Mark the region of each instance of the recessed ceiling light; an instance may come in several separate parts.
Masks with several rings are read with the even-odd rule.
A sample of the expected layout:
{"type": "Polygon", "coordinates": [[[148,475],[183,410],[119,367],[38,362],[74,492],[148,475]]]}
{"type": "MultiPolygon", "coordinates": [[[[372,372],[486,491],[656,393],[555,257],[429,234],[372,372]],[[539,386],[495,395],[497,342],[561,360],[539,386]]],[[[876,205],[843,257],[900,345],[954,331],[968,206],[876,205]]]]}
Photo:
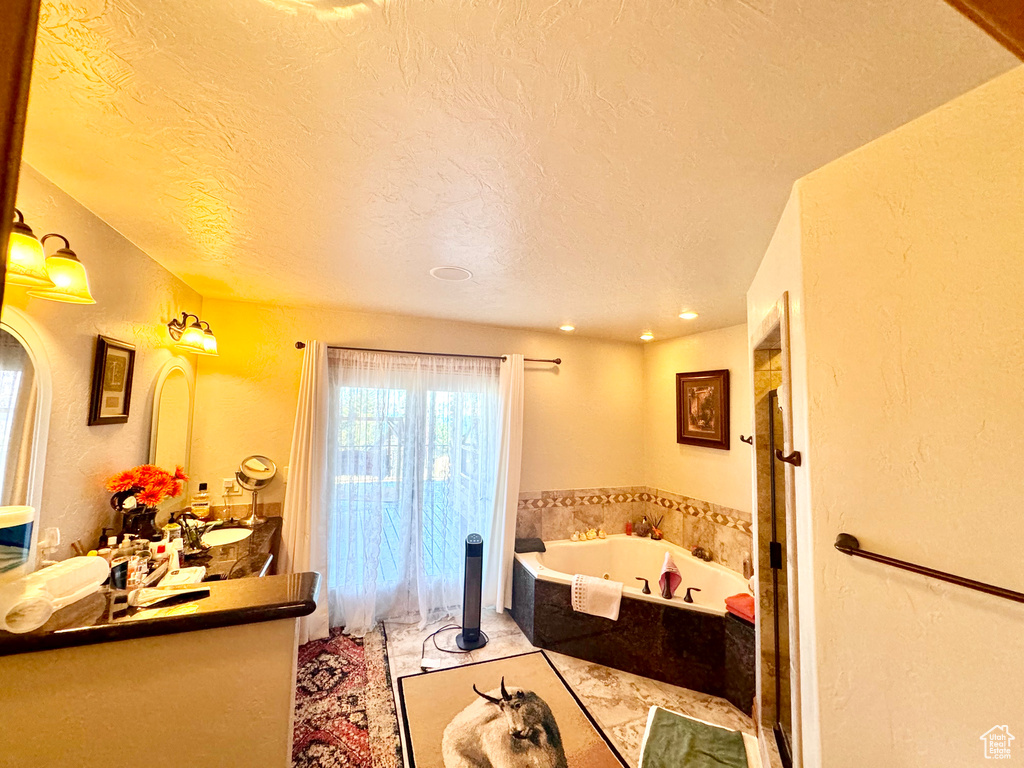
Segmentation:
{"type": "Polygon", "coordinates": [[[640,339],[643,341],[650,341],[654,339],[653,335],[650,331],[646,331],[641,334],[640,339]]]}
{"type": "Polygon", "coordinates": [[[691,320],[697,318],[698,314],[695,312],[690,311],[686,311],[679,314],[679,318],[686,320],[691,320]]]}
{"type": "Polygon", "coordinates": [[[571,332],[575,330],[575,326],[571,324],[565,324],[560,326],[560,330],[566,332],[571,332]]]}
{"type": "Polygon", "coordinates": [[[455,266],[439,266],[429,270],[430,275],[437,279],[447,281],[463,281],[472,278],[472,273],[467,269],[455,266]]]}

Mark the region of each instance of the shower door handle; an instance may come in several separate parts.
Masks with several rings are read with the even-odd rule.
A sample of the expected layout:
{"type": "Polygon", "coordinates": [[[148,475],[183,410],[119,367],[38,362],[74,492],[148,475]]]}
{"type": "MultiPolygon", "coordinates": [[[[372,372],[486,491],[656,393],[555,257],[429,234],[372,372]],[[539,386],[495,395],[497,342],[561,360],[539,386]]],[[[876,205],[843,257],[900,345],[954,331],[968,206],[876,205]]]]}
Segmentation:
{"type": "Polygon", "coordinates": [[[796,467],[802,466],[802,458],[799,451],[792,451],[789,455],[785,455],[781,450],[777,449],[775,451],[775,455],[778,460],[796,467]]]}

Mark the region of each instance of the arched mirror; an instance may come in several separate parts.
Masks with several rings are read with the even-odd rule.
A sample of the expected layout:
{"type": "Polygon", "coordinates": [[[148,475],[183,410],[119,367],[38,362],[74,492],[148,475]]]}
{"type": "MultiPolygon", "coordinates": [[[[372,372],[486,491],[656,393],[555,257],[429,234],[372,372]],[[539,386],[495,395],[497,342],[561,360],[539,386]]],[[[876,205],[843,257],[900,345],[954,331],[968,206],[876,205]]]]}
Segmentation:
{"type": "Polygon", "coordinates": [[[27,350],[18,338],[6,329],[0,326],[0,469],[0,506],[23,505],[28,504],[29,488],[29,473],[35,436],[36,413],[38,405],[38,393],[34,365],[27,350]]]}
{"type": "MultiPolygon", "coordinates": [[[[4,307],[4,320],[0,326],[0,508],[31,507],[31,525],[19,525],[0,531],[0,571],[32,568],[36,558],[35,547],[38,534],[35,524],[39,520],[51,398],[50,369],[42,341],[26,317],[15,309],[4,307]],[[15,557],[21,562],[5,561],[4,555],[15,557]],[[14,528],[22,529],[23,535],[19,533],[14,528]]],[[[4,519],[14,519],[18,515],[8,516],[4,519]]]]}
{"type": "MultiPolygon", "coordinates": [[[[169,361],[159,373],[155,387],[151,433],[150,463],[171,470],[178,465],[189,471],[194,392],[193,373],[186,362],[177,358],[169,361]]],[[[161,507],[161,511],[167,513],[188,502],[180,497],[176,499],[168,499],[161,507]]]]}

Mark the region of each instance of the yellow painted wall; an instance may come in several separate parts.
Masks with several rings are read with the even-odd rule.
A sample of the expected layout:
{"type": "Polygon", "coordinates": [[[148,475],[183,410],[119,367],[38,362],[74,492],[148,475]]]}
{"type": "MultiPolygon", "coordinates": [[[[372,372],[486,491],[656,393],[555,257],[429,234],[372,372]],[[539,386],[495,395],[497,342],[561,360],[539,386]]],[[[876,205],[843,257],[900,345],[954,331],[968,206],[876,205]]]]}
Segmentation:
{"type": "Polygon", "coordinates": [[[751,403],[752,395],[746,326],[741,325],[644,345],[643,370],[644,431],[646,485],[686,495],[747,512],[751,511],[751,448],[738,440],[740,435],[751,433],[751,403]],[[730,447],[728,451],[676,443],[676,414],[675,377],[678,372],[730,369],[730,447]]]}
{"type": "MultiPolygon", "coordinates": [[[[561,367],[527,363],[525,399],[522,491],[632,485],[643,483],[642,398],[642,351],[640,345],[419,318],[312,308],[294,308],[207,299],[203,314],[217,333],[220,357],[200,359],[192,456],[195,479],[209,483],[215,505],[221,503],[222,478],[231,477],[241,459],[252,453],[265,453],[283,468],[288,462],[298,391],[302,353],[293,347],[296,340],[316,339],[343,345],[404,350],[483,354],[524,353],[527,357],[563,358],[561,367]]],[[[276,483],[262,495],[267,503],[283,499],[283,483],[276,483]]]]}
{"type": "Polygon", "coordinates": [[[773,300],[770,275],[788,275],[802,296],[802,332],[796,376],[806,378],[806,393],[794,392],[794,410],[806,414],[805,465],[798,471],[801,554],[813,559],[809,610],[801,611],[802,629],[812,635],[817,659],[816,675],[804,678],[805,714],[817,716],[806,764],[842,768],[874,764],[907,768],[982,764],[982,734],[1003,723],[1020,739],[1024,729],[1019,693],[1024,689],[1024,607],[840,554],[832,548],[837,532],[857,535],[863,547],[1024,592],[1024,519],[1019,508],[1024,491],[1024,397],[1024,315],[1019,308],[1024,276],[1024,67],[999,78],[806,177],[798,185],[801,239],[783,238],[763,282],[752,287],[748,308],[773,300]]]}
{"type": "MultiPolygon", "coordinates": [[[[182,311],[200,312],[202,297],[92,213],[27,165],[22,166],[16,203],[38,238],[52,231],[64,235],[87,269],[95,305],[70,305],[27,297],[23,289],[11,288],[4,294],[4,312],[12,307],[24,312],[41,338],[52,369],[53,396],[39,526],[60,526],[64,543],[55,556],[70,556],[70,542],[80,539],[91,549],[102,527],[116,524],[103,483],[110,474],[148,461],[153,397],[157,375],[161,367],[174,356],[165,323],[182,311]],[[87,426],[95,344],[99,333],[137,345],[129,420],[126,424],[87,426]]],[[[51,239],[46,243],[49,253],[58,246],[51,239]]]]}

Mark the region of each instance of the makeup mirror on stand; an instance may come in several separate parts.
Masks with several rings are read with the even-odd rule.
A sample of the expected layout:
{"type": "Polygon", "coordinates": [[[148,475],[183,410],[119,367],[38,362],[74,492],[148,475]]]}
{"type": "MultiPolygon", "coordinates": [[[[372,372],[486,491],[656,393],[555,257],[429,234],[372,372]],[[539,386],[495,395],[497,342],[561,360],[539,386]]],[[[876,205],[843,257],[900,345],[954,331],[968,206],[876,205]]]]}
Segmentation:
{"type": "Polygon", "coordinates": [[[235,476],[240,487],[252,493],[251,515],[240,522],[244,525],[252,528],[263,519],[257,515],[258,494],[271,483],[277,472],[276,464],[266,456],[258,455],[252,455],[243,460],[235,476]]]}

